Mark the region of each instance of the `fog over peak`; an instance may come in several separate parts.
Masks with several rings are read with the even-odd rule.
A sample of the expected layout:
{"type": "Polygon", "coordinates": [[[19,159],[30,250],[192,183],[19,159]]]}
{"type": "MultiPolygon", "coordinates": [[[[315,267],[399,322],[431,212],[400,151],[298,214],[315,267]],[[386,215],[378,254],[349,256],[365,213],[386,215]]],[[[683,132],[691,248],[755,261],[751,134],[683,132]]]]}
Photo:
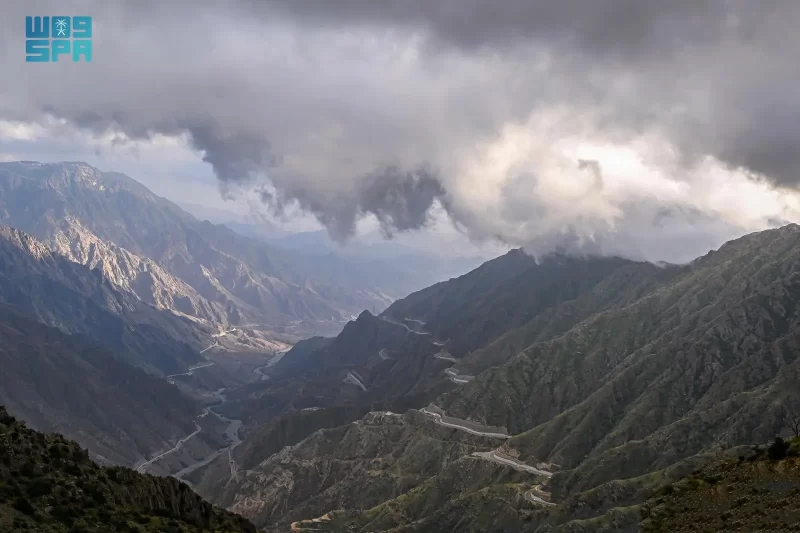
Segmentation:
{"type": "Polygon", "coordinates": [[[796,57],[800,3],[788,1],[712,1],[568,0],[557,2],[462,0],[344,1],[237,0],[223,4],[202,0],[192,2],[45,0],[4,5],[0,41],[0,126],[0,143],[8,143],[32,126],[55,139],[74,129],[123,144],[165,137],[183,139],[214,171],[226,191],[255,190],[273,213],[286,212],[289,205],[311,213],[339,240],[350,235],[361,217],[375,217],[386,235],[426,227],[434,212],[443,209],[456,227],[475,240],[496,239],[540,253],[555,250],[623,255],[654,260],[683,261],[744,232],[799,220],[800,106],[793,92],[800,80],[796,57]],[[24,16],[52,13],[93,15],[95,27],[93,63],[24,63],[24,16]]]}

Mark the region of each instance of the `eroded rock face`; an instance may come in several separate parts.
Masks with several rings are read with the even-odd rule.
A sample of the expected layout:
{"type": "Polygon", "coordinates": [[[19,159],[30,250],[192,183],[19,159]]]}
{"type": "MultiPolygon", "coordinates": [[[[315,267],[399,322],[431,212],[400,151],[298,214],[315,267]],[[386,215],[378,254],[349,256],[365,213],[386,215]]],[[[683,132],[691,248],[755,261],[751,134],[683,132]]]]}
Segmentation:
{"type": "Polygon", "coordinates": [[[0,301],[14,306],[27,315],[70,334],[85,334],[115,349],[117,356],[131,363],[154,373],[170,374],[200,361],[198,350],[211,338],[208,332],[170,312],[158,310],[106,280],[98,270],[93,270],[51,251],[46,245],[21,231],[0,225],[0,260],[3,266],[0,278],[0,301]]]}

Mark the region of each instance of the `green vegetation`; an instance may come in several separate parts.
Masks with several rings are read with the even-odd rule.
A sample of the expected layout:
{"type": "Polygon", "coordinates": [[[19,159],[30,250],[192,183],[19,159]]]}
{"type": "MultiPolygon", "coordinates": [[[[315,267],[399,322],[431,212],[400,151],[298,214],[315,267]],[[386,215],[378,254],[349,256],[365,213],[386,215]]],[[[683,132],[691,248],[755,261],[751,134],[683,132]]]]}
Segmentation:
{"type": "Polygon", "coordinates": [[[748,455],[717,461],[710,464],[677,483],[665,486],[643,506],[643,530],[648,533],[691,531],[696,532],[735,532],[756,531],[785,532],[800,531],[800,439],[788,443],[778,438],[768,449],[757,448],[748,455]]]}
{"type": "Polygon", "coordinates": [[[116,531],[136,533],[157,532],[255,532],[255,528],[243,518],[215,507],[204,501],[184,484],[172,479],[142,475],[123,467],[101,468],[89,459],[88,454],[75,443],[55,434],[45,434],[28,429],[0,407],[0,531],[28,531],[42,533],[82,533],[116,531]]]}
{"type": "MultiPolygon", "coordinates": [[[[721,451],[800,432],[800,226],[791,225],[734,240],[688,265],[653,265],[612,259],[550,257],[538,263],[518,251],[489,262],[466,276],[430,287],[392,305],[385,313],[396,321],[421,320],[428,335],[414,335],[393,323],[364,313],[336,339],[303,355],[311,370],[293,368],[292,397],[281,405],[278,379],[257,401],[263,413],[277,405],[291,420],[260,434],[266,445],[246,463],[247,473],[228,485],[220,502],[246,512],[259,525],[313,519],[333,510],[324,527],[356,531],[501,531],[554,532],[639,531],[639,508],[661,488],[718,459],[721,451]],[[302,436],[316,427],[285,408],[322,407],[384,403],[392,413],[401,398],[409,406],[439,391],[439,382],[448,386],[432,400],[450,416],[508,429],[513,438],[487,444],[530,465],[551,464],[554,475],[546,480],[503,477],[501,465],[489,464],[477,483],[461,483],[455,473],[472,474],[469,452],[453,446],[454,433],[418,426],[406,412],[406,427],[397,429],[399,416],[365,417],[355,423],[302,436]],[[462,387],[449,384],[442,375],[447,366],[478,377],[462,387]],[[369,392],[340,384],[345,369],[363,374],[369,392]],[[540,482],[554,507],[525,495],[540,482]],[[446,362],[432,356],[443,347],[459,361],[446,362]],[[381,348],[393,356],[389,361],[377,356],[381,348]],[[267,457],[268,453],[287,443],[293,445],[267,457]],[[506,491],[512,496],[483,498],[506,491]]],[[[791,462],[792,448],[779,438],[761,452],[766,465],[791,462]]]]}

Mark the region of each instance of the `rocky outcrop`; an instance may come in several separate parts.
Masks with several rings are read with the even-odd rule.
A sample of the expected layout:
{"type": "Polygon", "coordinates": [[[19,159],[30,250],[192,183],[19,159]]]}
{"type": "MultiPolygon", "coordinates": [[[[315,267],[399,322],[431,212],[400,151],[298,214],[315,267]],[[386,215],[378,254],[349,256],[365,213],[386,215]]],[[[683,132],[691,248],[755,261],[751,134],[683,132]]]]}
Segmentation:
{"type": "Polygon", "coordinates": [[[13,418],[0,405],[0,489],[0,529],[7,531],[33,530],[50,532],[127,530],[133,528],[143,532],[200,530],[223,533],[255,533],[255,528],[241,517],[219,509],[204,501],[185,485],[171,478],[159,478],[140,474],[125,468],[105,468],[97,466],[77,444],[54,434],[48,435],[30,430],[13,418]]]}

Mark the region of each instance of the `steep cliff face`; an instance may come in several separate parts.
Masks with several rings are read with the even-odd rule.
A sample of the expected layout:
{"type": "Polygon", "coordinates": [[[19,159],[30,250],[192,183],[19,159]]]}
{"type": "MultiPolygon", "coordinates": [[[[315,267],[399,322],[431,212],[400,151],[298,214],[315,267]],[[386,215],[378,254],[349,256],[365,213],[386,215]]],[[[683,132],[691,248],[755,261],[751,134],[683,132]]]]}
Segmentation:
{"type": "MultiPolygon", "coordinates": [[[[78,220],[71,216],[57,222],[47,240],[48,248],[70,260],[100,271],[103,277],[124,291],[131,293],[144,302],[158,309],[167,310],[210,326],[222,325],[227,326],[231,317],[223,304],[203,298],[194,288],[165,270],[149,258],[138,256],[125,249],[103,240],[92,233],[78,220]]],[[[240,310],[235,318],[252,322],[256,319],[258,313],[244,314],[244,310],[240,310]]]]}
{"type": "Polygon", "coordinates": [[[122,468],[104,468],[97,466],[77,444],[55,434],[43,434],[28,429],[0,407],[0,531],[38,531],[52,533],[79,531],[93,532],[133,530],[138,531],[202,531],[255,533],[255,528],[241,517],[214,507],[195,494],[184,484],[170,478],[157,478],[122,468]]]}
{"type": "Polygon", "coordinates": [[[210,342],[210,332],[191,321],[181,318],[170,312],[157,310],[107,280],[100,271],[91,269],[52,252],[47,246],[26,233],[0,225],[0,301],[15,306],[22,312],[44,323],[58,328],[67,333],[84,333],[115,350],[115,355],[135,365],[156,373],[168,374],[182,371],[187,367],[201,360],[199,350],[210,342]]]}

